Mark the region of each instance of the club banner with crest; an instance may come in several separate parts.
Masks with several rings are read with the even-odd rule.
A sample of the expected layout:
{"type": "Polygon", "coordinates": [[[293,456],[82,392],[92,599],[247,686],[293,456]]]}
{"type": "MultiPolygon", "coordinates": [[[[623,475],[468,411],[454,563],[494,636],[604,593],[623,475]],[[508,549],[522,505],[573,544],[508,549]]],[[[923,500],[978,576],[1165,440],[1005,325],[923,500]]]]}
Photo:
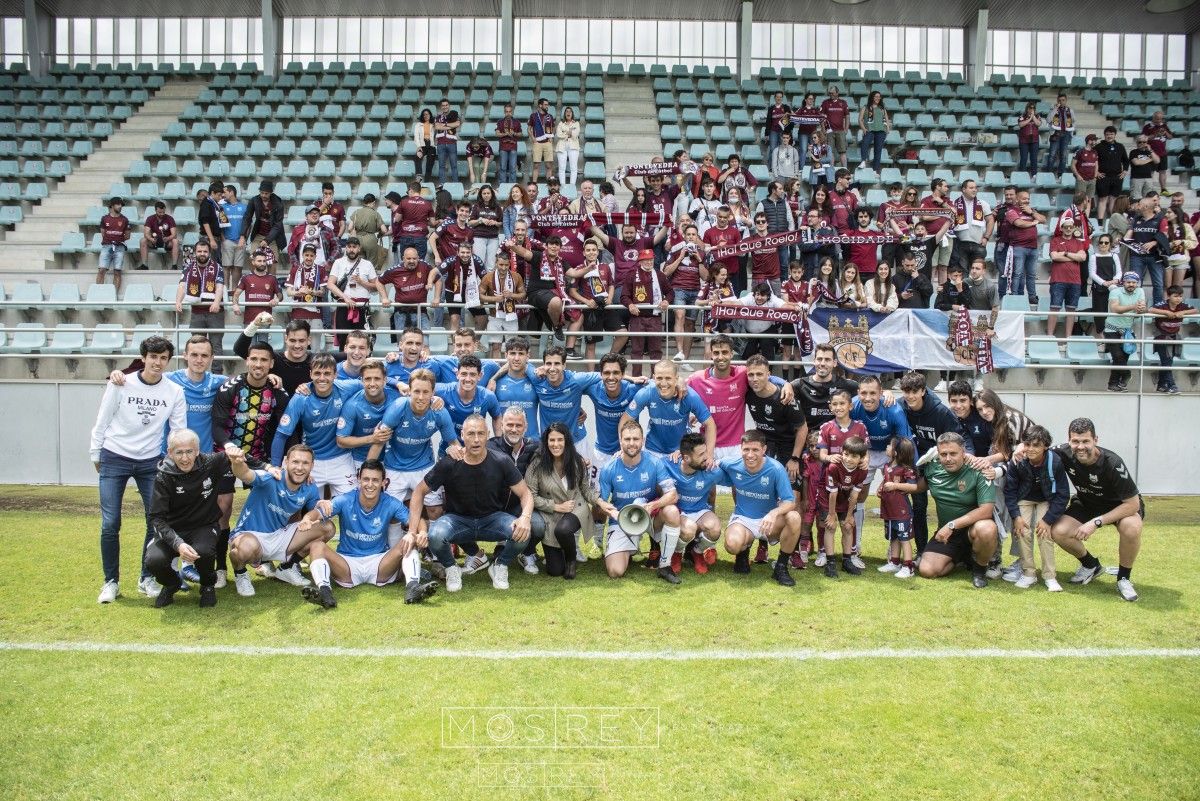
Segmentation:
{"type": "Polygon", "coordinates": [[[808,316],[813,344],[828,342],[833,345],[839,364],[847,370],[860,373],[902,372],[909,369],[934,370],[960,370],[980,373],[1025,367],[1025,340],[1023,314],[1017,311],[999,313],[993,329],[989,328],[992,313],[988,311],[946,312],[929,309],[901,309],[888,314],[830,308],[816,308],[808,316]]]}

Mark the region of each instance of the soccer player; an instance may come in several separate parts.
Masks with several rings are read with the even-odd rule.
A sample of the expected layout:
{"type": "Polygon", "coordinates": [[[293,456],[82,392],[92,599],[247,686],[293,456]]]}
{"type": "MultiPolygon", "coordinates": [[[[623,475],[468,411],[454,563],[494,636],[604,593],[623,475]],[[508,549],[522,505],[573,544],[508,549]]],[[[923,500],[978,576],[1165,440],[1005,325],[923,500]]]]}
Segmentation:
{"type": "Polygon", "coordinates": [[[297,586],[305,586],[310,582],[301,575],[298,562],[292,563],[291,556],[304,553],[310,542],[329,535],[329,530],[318,528],[300,531],[298,523],[287,523],[293,514],[312,510],[320,499],[316,486],[308,481],[313,464],[313,451],[306,444],[293,445],[286,455],[282,477],[276,478],[265,470],[252,470],[247,464],[245,454],[235,446],[225,449],[229,455],[233,474],[251,489],[242,510],[230,541],[230,557],[234,570],[234,582],[238,594],[245,597],[253,596],[255,592],[246,564],[275,561],[289,564],[275,571],[275,577],[297,586]]]}
{"type": "MultiPolygon", "coordinates": [[[[447,453],[453,456],[461,455],[459,440],[449,414],[445,409],[434,411],[431,406],[435,385],[434,373],[426,369],[418,369],[410,376],[408,397],[399,399],[389,406],[378,426],[388,437],[383,461],[387,470],[386,492],[407,503],[412,492],[435,461],[432,437],[435,432],[440,433],[444,444],[449,443],[447,453]]],[[[433,491],[425,495],[426,515],[432,521],[441,515],[442,497],[440,493],[433,491]]],[[[385,445],[377,441],[368,450],[368,459],[378,459],[385,445]]],[[[402,535],[400,527],[393,527],[389,533],[389,543],[393,545],[402,535]]]]}
{"type": "Polygon", "coordinates": [[[352,379],[359,378],[361,367],[370,356],[372,349],[372,340],[370,335],[360,330],[350,330],[342,338],[342,347],[345,354],[345,359],[337,364],[335,379],[352,379]]]}
{"type": "MultiPolygon", "coordinates": [[[[745,429],[746,397],[748,387],[747,368],[732,364],[733,354],[733,341],[725,335],[717,335],[710,342],[712,365],[689,376],[687,386],[695,390],[710,411],[716,427],[716,441],[711,457],[716,461],[741,458],[740,438],[745,429]]],[[[787,404],[794,401],[793,388],[777,377],[771,375],[770,382],[781,388],[780,402],[787,404]]]]}
{"type": "Polygon", "coordinates": [[[422,359],[422,350],[425,344],[424,333],[418,328],[410,326],[403,329],[399,337],[398,351],[389,354],[389,359],[386,363],[387,376],[408,384],[412,373],[417,370],[424,369],[432,371],[436,378],[441,372],[441,366],[430,359],[422,359]]]}
{"type": "Polygon", "coordinates": [[[387,471],[380,460],[368,460],[357,471],[357,490],[339,495],[331,501],[322,499],[300,522],[297,531],[306,532],[317,529],[330,534],[331,518],[337,516],[339,537],[336,550],[330,548],[323,538],[314,539],[307,548],[314,585],[300,589],[303,598],[328,610],[338,605],[331,590],[331,579],[347,589],[367,583],[386,587],[402,573],[406,582],[405,603],[419,603],[435,592],[435,582],[422,582],[419,552],[426,538],[414,529],[389,548],[387,532],[390,524],[408,525],[408,510],[402,502],[382,491],[387,471]]]}
{"type": "Polygon", "coordinates": [[[418,520],[429,491],[442,491],[446,513],[432,522],[429,529],[428,548],[445,570],[447,592],[456,592],[461,589],[462,571],[452,555],[451,546],[481,541],[502,542],[503,548],[488,569],[495,590],[509,590],[508,566],[516,556],[524,551],[531,538],[531,524],[533,513],[533,497],[511,458],[499,455],[487,448],[487,424],[480,415],[472,415],[463,422],[462,433],[464,447],[461,459],[444,455],[415,487],[410,502],[410,520],[418,520]],[[505,511],[511,494],[520,500],[521,514],[515,517],[505,511]]]}
{"type": "Polygon", "coordinates": [[[802,439],[804,419],[796,403],[783,403],[781,399],[781,389],[770,382],[770,363],[762,354],[754,354],[746,360],[747,381],[746,404],[757,429],[767,436],[767,455],[786,465],[789,476],[795,485],[800,476],[800,463],[806,440],[802,439]]]}
{"type": "Polygon", "coordinates": [[[215,561],[220,544],[219,521],[221,513],[217,503],[216,485],[230,468],[229,457],[223,452],[211,453],[201,450],[198,434],[188,429],[173,431],[168,438],[167,457],[160,463],[155,481],[150,517],[155,536],[147,549],[144,561],[146,569],[156,577],[163,588],[155,600],[156,609],[172,604],[174,594],[184,587],[180,577],[170,564],[178,558],[196,566],[200,587],[199,604],[202,608],[216,606],[216,579],[215,561]]]}
{"type": "Polygon", "coordinates": [[[1126,601],[1136,601],[1138,596],[1130,578],[1133,564],[1140,549],[1145,509],[1140,493],[1122,458],[1113,452],[1099,446],[1094,423],[1089,418],[1077,418],[1069,424],[1067,445],[1054,448],[1052,452],[1061,459],[1076,492],[1063,515],[1053,526],[1051,532],[1055,542],[1082,563],[1070,581],[1075,584],[1087,584],[1104,571],[1099,561],[1084,545],[1096,531],[1105,525],[1114,525],[1119,535],[1119,566],[1117,576],[1117,591],[1126,601]]]}
{"type": "Polygon", "coordinates": [[[710,412],[694,389],[678,384],[678,364],[669,360],[661,360],[655,364],[653,371],[654,386],[647,386],[638,391],[618,425],[623,428],[626,421],[639,419],[643,410],[648,410],[645,445],[646,451],[660,458],[678,459],[680,438],[688,431],[690,418],[693,414],[703,429],[708,454],[715,447],[716,425],[710,412]]]}
{"type": "MultiPolygon", "coordinates": [[[[716,546],[721,534],[721,523],[710,503],[710,496],[717,483],[729,483],[720,466],[709,466],[708,447],[705,437],[697,433],[687,433],[681,437],[678,449],[679,461],[666,460],[664,463],[674,480],[678,499],[677,504],[680,516],[680,541],[686,544],[685,554],[689,552],[696,574],[705,574],[717,560],[716,546]]],[[[681,559],[672,558],[672,569],[678,572],[677,564],[681,559]]]]}
{"type": "Polygon", "coordinates": [[[813,356],[813,372],[790,383],[797,403],[805,418],[805,427],[803,439],[807,440],[808,430],[819,430],[824,423],[833,417],[829,403],[832,393],[837,390],[849,392],[852,398],[858,391],[858,383],[835,375],[834,370],[837,364],[834,348],[828,343],[820,343],[815,346],[813,356]]]}
{"type": "MultiPolygon", "coordinates": [[[[871,488],[876,472],[889,464],[888,446],[896,436],[911,440],[911,433],[904,410],[896,403],[882,403],[883,391],[879,376],[867,375],[860,380],[857,396],[852,401],[850,416],[852,420],[862,423],[867,430],[868,455],[866,487],[871,488]]],[[[860,500],[855,512],[856,532],[854,554],[859,554],[865,518],[865,497],[860,500]]]]}
{"type": "MultiPolygon", "coordinates": [[[[267,343],[255,342],[250,344],[245,359],[248,370],[224,383],[213,402],[211,427],[214,446],[221,450],[231,441],[246,455],[249,466],[256,469],[266,465],[270,458],[270,444],[289,401],[289,395],[285,390],[272,386],[268,380],[273,361],[273,350],[267,343]]],[[[222,480],[218,489],[218,501],[222,510],[222,538],[228,538],[235,485],[234,473],[230,471],[222,480]]]]}
{"type": "Polygon", "coordinates": [[[721,467],[734,490],[734,510],[725,532],[725,549],[735,556],[734,573],[748,574],[751,570],[748,550],[754,539],[761,536],[771,542],[779,542],[780,550],[772,575],[779,584],[790,587],[795,583],[788,572],[788,563],[798,541],[801,527],[801,515],[796,511],[795,497],[786,470],[778,461],[766,458],[766,436],[761,431],[751,430],[741,436],[741,458],[721,461],[721,467]]]}
{"type": "Polygon", "coordinates": [[[994,489],[992,483],[967,463],[968,455],[963,437],[955,432],[946,432],[937,436],[937,457],[924,466],[923,476],[918,480],[918,491],[932,495],[936,504],[939,528],[925,546],[919,565],[919,575],[931,579],[946,576],[961,562],[969,562],[972,570],[972,583],[975,588],[987,587],[986,570],[996,548],[998,530],[994,520],[994,489]]]}
{"type": "MultiPolygon", "coordinates": [[[[482,372],[482,363],[475,355],[466,355],[458,360],[457,381],[450,383],[438,383],[435,392],[444,402],[457,432],[461,434],[461,426],[468,417],[474,415],[491,417],[494,431],[499,434],[500,408],[495,396],[490,390],[478,385],[482,372]]],[[[445,454],[447,443],[443,441],[441,454],[445,454]]]]}
{"type": "Polygon", "coordinates": [[[618,525],[620,511],[631,504],[641,505],[650,516],[661,515],[662,522],[660,554],[657,576],[671,584],[680,584],[680,578],[671,570],[671,561],[680,537],[678,508],[674,505],[678,497],[670,472],[660,459],[643,451],[644,434],[641,425],[635,421],[628,421],[620,428],[621,457],[610,461],[599,474],[600,487],[597,505],[611,520],[605,552],[605,564],[609,578],[620,578],[627,572],[632,554],[640,552],[641,536],[628,533],[618,525]]]}
{"type": "MultiPolygon", "coordinates": [[[[118,597],[121,511],[125,488],[131,477],[137,484],[146,515],[146,530],[142,557],[153,536],[150,516],[154,483],[160,456],[163,452],[164,430],[176,431],[186,428],[186,399],[178,384],[163,380],[163,373],[174,352],[174,345],[165,337],[153,336],[141,341],[140,350],[144,366],[140,372],[129,376],[123,387],[112,382],[106,387],[91,435],[89,453],[99,477],[101,513],[100,541],[104,583],[98,597],[98,603],[110,603],[118,597]]],[[[144,567],[138,585],[139,592],[152,598],[157,597],[162,587],[144,567]]]]}
{"type": "Polygon", "coordinates": [[[334,496],[352,491],[354,484],[355,469],[352,455],[337,444],[337,424],[346,400],[361,391],[359,382],[335,381],[336,362],[330,353],[317,353],[313,357],[309,366],[313,392],[306,394],[298,393],[291,398],[275,432],[271,448],[271,464],[281,465],[288,437],[299,427],[305,444],[313,449],[315,462],[312,469],[311,480],[322,494],[327,487],[334,496]]]}
{"type": "MultiPolygon", "coordinates": [[[[541,431],[552,422],[561,422],[573,432],[573,438],[577,448],[585,459],[591,459],[591,453],[585,441],[586,431],[578,421],[580,414],[582,397],[588,389],[601,383],[601,374],[594,372],[581,373],[565,369],[566,352],[561,346],[552,346],[543,353],[543,365],[533,372],[533,381],[538,399],[538,407],[541,431]]],[[[501,367],[494,380],[498,381],[501,375],[507,373],[506,365],[501,367]]]]}
{"type": "MultiPolygon", "coordinates": [[[[310,348],[312,342],[311,325],[307,319],[291,319],[284,328],[284,349],[282,353],[273,353],[272,372],[280,377],[283,390],[290,395],[295,392],[296,388],[310,380],[310,360],[312,355],[310,348]]],[[[233,352],[242,359],[248,358],[249,347],[258,329],[271,323],[271,319],[261,315],[246,327],[235,343],[233,352]]],[[[335,354],[335,359],[344,358],[344,354],[335,354]]]]}
{"type": "MultiPolygon", "coordinates": [[[[841,440],[838,454],[828,455],[828,443],[820,445],[821,458],[826,461],[824,492],[818,495],[819,506],[825,514],[824,549],[826,560],[823,566],[826,576],[833,578],[837,576],[833,536],[840,522],[842,537],[842,568],[850,575],[860,575],[865,567],[860,560],[854,561],[852,550],[857,539],[853,512],[860,496],[866,493],[866,463],[867,450],[865,438],[855,435],[841,440]]],[[[844,393],[839,393],[832,399],[835,404],[844,393]]],[[[822,426],[822,431],[836,421],[829,421],[822,426]]],[[[845,398],[845,405],[849,407],[849,399],[845,398]]]]}
{"type": "MultiPolygon", "coordinates": [[[[594,489],[599,490],[599,473],[614,457],[620,450],[619,425],[630,403],[642,387],[624,377],[627,364],[625,357],[614,351],[600,357],[598,368],[601,379],[599,384],[590,385],[584,392],[592,401],[596,434],[588,465],[589,477],[594,489]]],[[[599,556],[599,546],[603,541],[604,522],[606,517],[602,511],[593,507],[593,520],[596,525],[591,545],[585,543],[585,547],[589,552],[580,551],[576,556],[599,556]]],[[[577,451],[584,447],[584,443],[576,442],[577,451]]]]}
{"type": "Polygon", "coordinates": [[[507,372],[502,376],[496,375],[494,394],[501,409],[519,406],[524,412],[528,427],[527,436],[537,440],[540,436],[540,427],[538,417],[538,402],[536,390],[532,378],[532,371],[528,369],[530,342],[525,336],[514,336],[507,339],[504,344],[507,372]]]}
{"type": "Polygon", "coordinates": [[[336,443],[339,448],[350,451],[356,473],[367,458],[371,446],[376,443],[386,444],[390,436],[377,428],[389,405],[400,397],[399,392],[386,382],[386,371],[384,363],[378,359],[369,359],[361,369],[362,390],[349,398],[342,406],[336,426],[336,443]]]}

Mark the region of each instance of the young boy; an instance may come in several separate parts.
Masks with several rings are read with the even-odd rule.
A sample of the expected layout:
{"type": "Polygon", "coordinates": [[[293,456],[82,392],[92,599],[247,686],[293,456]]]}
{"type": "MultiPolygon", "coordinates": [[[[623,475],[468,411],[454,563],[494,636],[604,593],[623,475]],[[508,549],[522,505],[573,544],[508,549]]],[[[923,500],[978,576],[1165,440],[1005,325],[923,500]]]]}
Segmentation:
{"type": "Polygon", "coordinates": [[[819,430],[818,448],[821,461],[827,465],[841,462],[840,456],[846,443],[853,437],[865,442],[869,440],[869,434],[863,422],[851,420],[852,401],[848,390],[838,389],[831,392],[828,407],[835,418],[822,424],[819,430]]]}
{"type": "MultiPolygon", "coordinates": [[[[798,260],[794,260],[789,264],[788,273],[788,279],[781,286],[783,300],[797,310],[807,308],[808,302],[808,283],[804,279],[804,264],[798,260]]],[[[800,354],[796,339],[785,336],[782,343],[782,361],[787,362],[792,361],[794,352],[798,360],[800,354]]],[[[797,367],[783,367],[783,377],[787,380],[791,380],[797,377],[797,367]]],[[[796,336],[800,334],[802,327],[798,324],[794,326],[796,336]]]]}
{"type": "Polygon", "coordinates": [[[1156,335],[1154,349],[1164,369],[1157,372],[1157,391],[1172,394],[1178,394],[1180,390],[1176,384],[1171,371],[1174,358],[1179,356],[1181,348],[1179,341],[1183,318],[1198,313],[1196,308],[1184,303],[1184,289],[1178,285],[1168,286],[1166,299],[1150,308],[1148,313],[1155,316],[1156,335]]]}
{"type": "Polygon", "coordinates": [[[826,513],[824,538],[827,558],[824,568],[826,577],[837,578],[837,569],[834,554],[834,534],[840,522],[842,535],[842,569],[852,575],[861,575],[862,570],[851,561],[851,553],[855,539],[855,530],[854,512],[859,495],[865,491],[867,446],[864,438],[854,436],[844,441],[841,453],[836,456],[837,461],[828,463],[825,473],[825,492],[820,496],[823,501],[822,510],[826,513]]]}
{"type": "Polygon", "coordinates": [[[1053,439],[1045,428],[1035,425],[1029,427],[1023,437],[1024,459],[1011,462],[1005,479],[1004,500],[1013,523],[1013,534],[1019,549],[1022,575],[1015,579],[1015,586],[1025,590],[1037,582],[1033,553],[1032,538],[1036,533],[1042,560],[1042,576],[1048,591],[1059,592],[1063,590],[1056,578],[1055,559],[1055,544],[1051,536],[1051,528],[1065,512],[1070,496],[1067,473],[1061,460],[1050,448],[1053,439]]]}
{"type": "MultiPolygon", "coordinates": [[[[806,447],[801,457],[802,467],[802,487],[803,497],[802,526],[800,545],[795,551],[792,566],[798,569],[805,569],[807,562],[807,556],[812,551],[813,539],[812,534],[814,523],[821,527],[825,524],[823,517],[819,519],[819,497],[824,486],[824,466],[819,457],[817,431],[809,430],[806,447]]],[[[823,537],[818,536],[819,548],[818,562],[821,567],[825,564],[826,558],[823,537]]]]}
{"type": "Polygon", "coordinates": [[[882,470],[882,483],[879,490],[881,516],[884,522],[884,534],[889,543],[889,560],[878,568],[879,572],[894,574],[896,578],[906,579],[915,575],[916,570],[912,556],[912,508],[908,495],[917,491],[917,478],[915,470],[915,450],[911,440],[905,437],[894,437],[887,447],[889,462],[882,470]]]}

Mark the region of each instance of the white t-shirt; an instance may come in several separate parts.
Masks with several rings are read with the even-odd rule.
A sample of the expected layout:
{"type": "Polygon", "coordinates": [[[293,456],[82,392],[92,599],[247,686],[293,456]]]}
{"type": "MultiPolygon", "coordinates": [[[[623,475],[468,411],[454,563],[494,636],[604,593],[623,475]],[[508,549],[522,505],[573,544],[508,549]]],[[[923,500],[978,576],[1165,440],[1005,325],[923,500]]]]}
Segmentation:
{"type": "Polygon", "coordinates": [[[358,301],[364,301],[369,300],[373,285],[377,279],[377,274],[371,262],[360,255],[358,259],[353,261],[344,256],[338,259],[333,263],[330,274],[335,284],[339,284],[346,274],[351,274],[343,293],[350,299],[358,301]]]}
{"type": "MultiPolygon", "coordinates": [[[[775,322],[747,320],[742,320],[745,330],[749,333],[764,333],[775,324],[775,322]]],[[[759,306],[753,294],[747,294],[746,296],[738,299],[736,303],[749,306],[759,306]]],[[[768,308],[778,308],[784,305],[784,302],[778,297],[772,294],[765,305],[768,308]]]]}
{"type": "Polygon", "coordinates": [[[187,428],[187,405],[181,386],[165,378],[152,385],[143,382],[140,371],[127,376],[124,387],[110,383],[106,388],[92,433],[89,450],[91,461],[98,462],[102,448],[133,460],[144,460],[159,457],[162,453],[164,428],[169,426],[170,432],[187,428]]]}

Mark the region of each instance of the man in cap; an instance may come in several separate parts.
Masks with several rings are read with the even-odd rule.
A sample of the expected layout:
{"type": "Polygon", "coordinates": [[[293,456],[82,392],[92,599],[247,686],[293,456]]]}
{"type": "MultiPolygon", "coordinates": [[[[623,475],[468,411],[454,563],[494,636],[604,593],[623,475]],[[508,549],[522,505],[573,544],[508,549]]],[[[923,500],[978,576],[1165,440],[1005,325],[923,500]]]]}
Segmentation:
{"type": "Polygon", "coordinates": [[[639,252],[639,267],[623,280],[620,298],[630,313],[629,327],[631,343],[631,361],[633,365],[633,375],[641,375],[641,361],[644,357],[652,363],[662,360],[665,312],[673,299],[673,291],[667,278],[656,268],[654,250],[645,249],[639,252]]]}
{"type": "Polygon", "coordinates": [[[260,185],[258,195],[250,200],[244,221],[242,230],[251,243],[250,252],[256,251],[264,245],[271,249],[276,263],[280,261],[281,254],[287,245],[283,226],[284,206],[282,199],[274,193],[274,181],[264,180],[260,185]]]}

